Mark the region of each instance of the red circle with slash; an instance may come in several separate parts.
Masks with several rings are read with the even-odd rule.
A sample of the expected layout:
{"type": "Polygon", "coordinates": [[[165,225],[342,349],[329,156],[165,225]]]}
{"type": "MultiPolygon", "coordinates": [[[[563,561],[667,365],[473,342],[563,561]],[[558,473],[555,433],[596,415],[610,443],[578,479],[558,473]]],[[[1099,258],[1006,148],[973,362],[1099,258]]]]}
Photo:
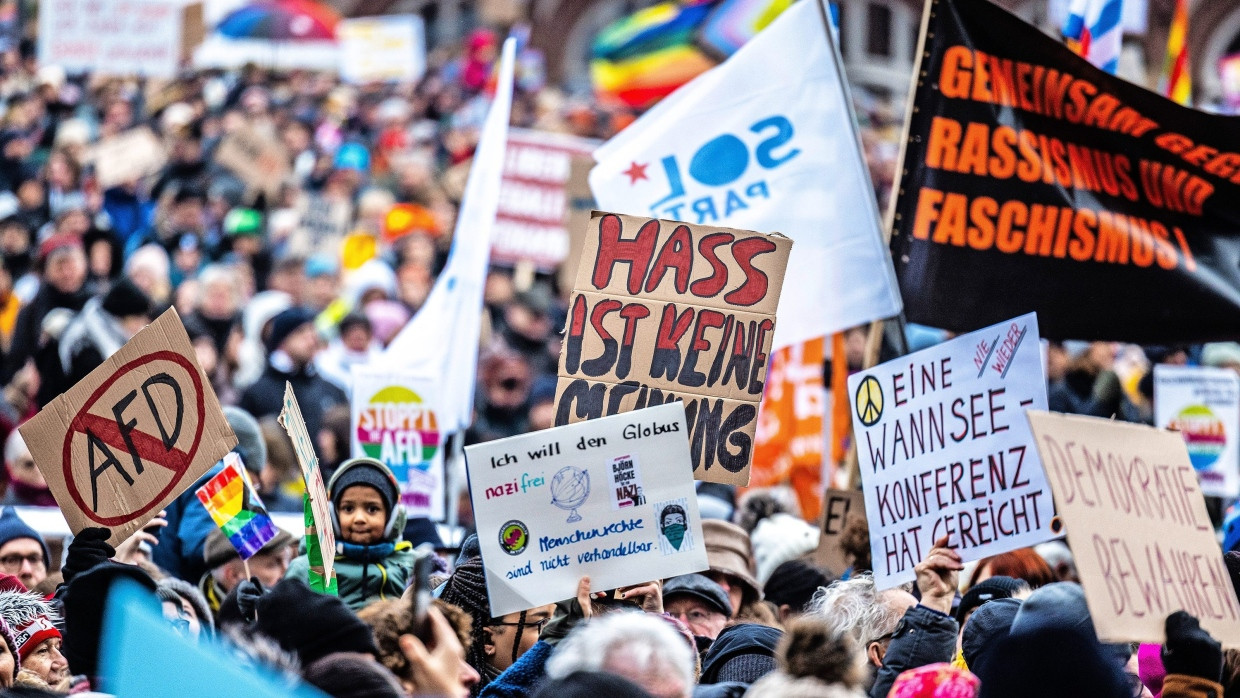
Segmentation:
{"type": "Polygon", "coordinates": [[[138,358],[126,364],[96,388],[70,423],[64,442],[62,454],[63,473],[70,496],[84,515],[104,526],[113,526],[125,523],[148,513],[177,485],[194,460],[200,445],[205,424],[204,411],[205,395],[201,376],[196,366],[187,357],[172,351],[157,351],[138,358]],[[158,361],[166,361],[177,365],[189,376],[194,394],[193,400],[197,410],[197,424],[189,448],[184,451],[174,448],[165,452],[160,437],[136,431],[130,432],[143,463],[169,469],[173,474],[167,485],[134,511],[116,516],[100,516],[88,507],[74,479],[71,456],[71,447],[74,435],[85,434],[88,427],[94,428],[98,438],[111,447],[122,450],[126,448],[115,420],[91,414],[90,410],[116,382],[130,373],[158,361]],[[157,447],[161,461],[155,458],[157,447]]]}

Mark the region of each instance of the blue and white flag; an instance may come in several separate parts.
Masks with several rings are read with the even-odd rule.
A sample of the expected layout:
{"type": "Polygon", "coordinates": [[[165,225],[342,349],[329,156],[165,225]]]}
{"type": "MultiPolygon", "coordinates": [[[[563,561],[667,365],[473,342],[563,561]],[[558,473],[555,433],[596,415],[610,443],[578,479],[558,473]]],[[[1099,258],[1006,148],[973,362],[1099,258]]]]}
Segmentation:
{"type": "Polygon", "coordinates": [[[389,344],[380,364],[439,380],[440,414],[439,429],[445,433],[458,433],[471,423],[485,279],[498,206],[512,100],[515,39],[508,39],[504,45],[496,94],[486,118],[464,191],[449,258],[422,308],[389,344]]]}
{"type": "Polygon", "coordinates": [[[1073,50],[1097,67],[1112,74],[1117,73],[1122,45],[1123,28],[1122,24],[1123,0],[1072,0],[1062,32],[1064,39],[1073,50]]]}
{"type": "Polygon", "coordinates": [[[596,151],[597,166],[590,172],[590,185],[600,210],[786,235],[795,241],[780,300],[774,347],[786,346],[900,313],[901,303],[889,255],[882,240],[877,203],[847,101],[843,77],[816,1],[795,4],[727,61],[686,84],[596,151]]]}

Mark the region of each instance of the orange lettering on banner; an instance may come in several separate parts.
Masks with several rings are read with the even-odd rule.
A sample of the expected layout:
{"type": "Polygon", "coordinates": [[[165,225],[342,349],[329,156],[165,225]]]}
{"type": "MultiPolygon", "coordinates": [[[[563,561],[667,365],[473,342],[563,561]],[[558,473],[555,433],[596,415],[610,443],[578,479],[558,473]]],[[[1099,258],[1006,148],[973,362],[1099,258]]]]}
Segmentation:
{"type": "Polygon", "coordinates": [[[803,343],[783,348],[773,353],[757,424],[750,487],[767,487],[777,485],[791,485],[796,492],[804,519],[815,520],[821,507],[824,430],[824,395],[823,366],[825,354],[825,339],[817,338],[803,343]]]}

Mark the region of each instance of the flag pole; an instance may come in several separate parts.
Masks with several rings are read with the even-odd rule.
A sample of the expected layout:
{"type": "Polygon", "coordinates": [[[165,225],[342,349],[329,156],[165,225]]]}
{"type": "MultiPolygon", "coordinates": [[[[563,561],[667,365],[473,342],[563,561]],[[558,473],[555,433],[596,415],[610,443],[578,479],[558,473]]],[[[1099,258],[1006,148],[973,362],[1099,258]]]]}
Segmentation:
{"type": "MultiPolygon", "coordinates": [[[[904,132],[900,142],[898,161],[901,169],[897,172],[894,190],[889,198],[886,213],[882,216],[883,224],[882,234],[884,243],[889,249],[895,223],[900,219],[895,204],[903,191],[903,178],[907,173],[904,163],[912,117],[917,108],[915,104],[917,88],[921,86],[924,78],[922,68],[923,60],[930,55],[925,48],[929,23],[937,8],[938,0],[925,0],[920,26],[918,43],[904,117],[904,132]]],[[[878,320],[869,324],[862,368],[869,369],[878,363],[885,328],[893,330],[893,344],[901,355],[909,353],[904,334],[904,317],[903,313],[891,319],[895,323],[888,328],[887,321],[878,320]]],[[[817,0],[826,38],[834,54],[842,76],[844,75],[844,63],[834,36],[825,0],[817,0]]],[[[870,172],[863,156],[864,151],[848,81],[842,81],[850,122],[857,141],[857,154],[861,158],[864,172],[870,172]]],[[[860,474],[855,441],[850,447],[846,462],[843,488],[851,488],[860,486],[860,474]]],[[[873,203],[877,211],[878,203],[876,197],[873,203]]],[[[890,271],[894,275],[894,263],[890,271]]]]}

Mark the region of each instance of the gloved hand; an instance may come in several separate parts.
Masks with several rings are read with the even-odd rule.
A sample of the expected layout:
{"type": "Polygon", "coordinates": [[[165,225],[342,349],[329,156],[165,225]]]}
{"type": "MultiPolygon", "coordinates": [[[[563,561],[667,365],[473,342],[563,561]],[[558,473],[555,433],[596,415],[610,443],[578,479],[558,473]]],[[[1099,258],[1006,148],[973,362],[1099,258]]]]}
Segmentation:
{"type": "Polygon", "coordinates": [[[61,571],[66,585],[72,581],[76,576],[100,564],[107,562],[116,554],[116,550],[107,542],[112,533],[108,528],[94,527],[85,529],[75,536],[69,546],[64,564],[61,571]]]}
{"type": "Polygon", "coordinates": [[[243,617],[247,622],[252,623],[256,621],[256,607],[259,600],[266,591],[255,576],[250,579],[241,581],[237,589],[237,603],[243,617]]]}
{"type": "Polygon", "coordinates": [[[1169,615],[1165,622],[1166,642],[1162,650],[1162,660],[1168,674],[1181,674],[1219,682],[1222,675],[1224,660],[1221,644],[1200,627],[1198,619],[1182,610],[1169,615]]]}

